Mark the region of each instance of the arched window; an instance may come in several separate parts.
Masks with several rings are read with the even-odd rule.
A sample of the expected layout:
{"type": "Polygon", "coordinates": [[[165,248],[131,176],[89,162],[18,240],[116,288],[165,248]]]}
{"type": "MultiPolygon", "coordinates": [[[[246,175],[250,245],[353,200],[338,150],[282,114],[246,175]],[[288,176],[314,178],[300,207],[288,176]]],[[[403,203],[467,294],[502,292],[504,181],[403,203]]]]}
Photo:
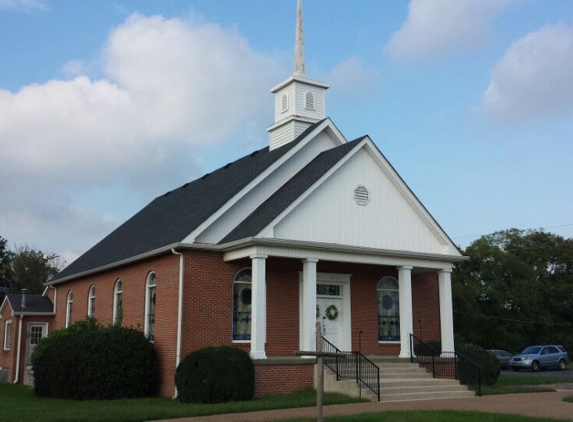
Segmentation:
{"type": "Polygon", "coordinates": [[[287,111],[288,109],[288,96],[287,94],[283,94],[281,99],[282,111],[283,112],[287,111]]]}
{"type": "Polygon", "coordinates": [[[73,294],[70,290],[67,296],[66,311],[66,321],[65,326],[66,328],[70,326],[72,321],[73,300],[73,294]]]}
{"type": "Polygon", "coordinates": [[[251,303],[252,299],[251,280],[251,269],[243,269],[235,276],[233,284],[233,340],[251,340],[251,303]]]}
{"type": "Polygon", "coordinates": [[[400,341],[400,324],[399,301],[399,288],[398,283],[395,278],[387,276],[381,279],[378,284],[377,291],[378,324],[379,332],[379,341],[400,341]]]}
{"type": "Polygon", "coordinates": [[[147,279],[146,288],[146,310],[145,331],[145,335],[150,341],[154,341],[155,314],[156,304],[156,276],[153,272],[148,275],[147,279]]]}
{"type": "Polygon", "coordinates": [[[123,315],[122,302],[122,284],[121,280],[117,280],[115,285],[114,292],[114,296],[113,319],[113,323],[116,324],[121,325],[123,315]]]}
{"type": "Polygon", "coordinates": [[[88,297],[88,316],[90,317],[94,317],[95,309],[95,287],[96,286],[92,285],[89,290],[88,297]]]}
{"type": "Polygon", "coordinates": [[[313,93],[309,92],[307,92],[305,98],[305,108],[310,110],[314,110],[314,98],[313,93]]]}

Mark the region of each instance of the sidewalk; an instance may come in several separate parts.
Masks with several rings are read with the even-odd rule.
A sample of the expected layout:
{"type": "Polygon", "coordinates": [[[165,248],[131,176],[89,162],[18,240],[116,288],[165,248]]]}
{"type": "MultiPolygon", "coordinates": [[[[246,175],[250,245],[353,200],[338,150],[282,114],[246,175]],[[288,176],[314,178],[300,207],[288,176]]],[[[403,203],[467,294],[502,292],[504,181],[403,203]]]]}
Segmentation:
{"type": "MultiPolygon", "coordinates": [[[[562,398],[573,395],[573,391],[569,390],[556,391],[558,392],[497,395],[456,399],[427,400],[383,403],[360,403],[325,406],[323,410],[324,417],[390,411],[423,410],[444,410],[477,411],[492,413],[499,413],[573,421],[573,403],[564,402],[562,398]]],[[[268,421],[304,417],[316,418],[316,408],[298,408],[235,414],[228,414],[202,417],[184,418],[170,420],[167,422],[219,422],[238,421],[242,422],[255,421],[268,421]]]]}

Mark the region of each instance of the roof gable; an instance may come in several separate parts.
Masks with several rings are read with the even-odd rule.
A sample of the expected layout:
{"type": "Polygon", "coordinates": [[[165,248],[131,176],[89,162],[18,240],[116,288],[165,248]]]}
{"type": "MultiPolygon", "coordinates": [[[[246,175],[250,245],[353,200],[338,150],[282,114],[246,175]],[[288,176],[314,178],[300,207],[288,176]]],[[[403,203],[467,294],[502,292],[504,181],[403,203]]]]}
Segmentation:
{"type": "Polygon", "coordinates": [[[433,254],[460,255],[457,248],[369,138],[366,137],[322,154],[257,210],[224,240],[231,241],[247,236],[348,245],[388,250],[399,250],[433,254]],[[366,188],[371,200],[366,205],[358,203],[353,196],[358,187],[366,188]],[[328,167],[320,169],[320,165],[330,160],[328,167]],[[341,153],[335,157],[337,149],[341,153]]]}
{"type": "Polygon", "coordinates": [[[6,306],[10,306],[14,314],[51,314],[55,311],[52,302],[48,297],[40,295],[26,294],[26,306],[22,308],[22,294],[12,293],[8,293],[5,298],[0,308],[0,314],[6,306]]]}

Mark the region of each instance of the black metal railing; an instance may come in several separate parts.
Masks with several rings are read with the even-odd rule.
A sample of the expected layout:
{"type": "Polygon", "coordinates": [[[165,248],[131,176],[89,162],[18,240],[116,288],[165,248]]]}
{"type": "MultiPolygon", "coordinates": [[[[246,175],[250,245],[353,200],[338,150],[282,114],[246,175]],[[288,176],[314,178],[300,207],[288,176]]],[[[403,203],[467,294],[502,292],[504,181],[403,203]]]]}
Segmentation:
{"type": "Polygon", "coordinates": [[[323,352],[337,353],[346,355],[346,358],[334,357],[325,357],[323,361],[325,365],[329,368],[336,374],[337,380],[344,379],[354,379],[359,385],[363,385],[374,393],[380,402],[380,378],[379,367],[359,352],[351,351],[341,351],[322,336],[322,345],[323,352]]]}
{"type": "Polygon", "coordinates": [[[480,366],[463,355],[457,352],[438,351],[430,345],[424,342],[412,334],[410,334],[410,356],[411,362],[415,362],[433,374],[433,378],[447,378],[459,380],[461,384],[466,385],[470,388],[476,391],[477,396],[481,396],[481,373],[480,366]]]}

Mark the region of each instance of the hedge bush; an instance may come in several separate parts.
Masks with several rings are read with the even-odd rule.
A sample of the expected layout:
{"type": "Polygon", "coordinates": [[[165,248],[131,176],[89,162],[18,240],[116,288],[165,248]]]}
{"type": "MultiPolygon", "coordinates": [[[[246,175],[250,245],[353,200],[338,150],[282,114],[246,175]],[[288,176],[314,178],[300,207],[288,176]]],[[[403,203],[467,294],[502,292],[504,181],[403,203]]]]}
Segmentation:
{"type": "Polygon", "coordinates": [[[433,340],[435,341],[429,341],[422,343],[422,342],[415,344],[414,349],[414,354],[417,356],[440,356],[442,349],[440,341],[433,340]]]}
{"type": "MultiPolygon", "coordinates": [[[[464,356],[476,364],[480,366],[480,377],[482,385],[492,385],[496,383],[500,374],[500,365],[498,359],[492,354],[487,352],[485,349],[478,345],[469,343],[464,343],[456,347],[456,351],[464,356]]],[[[465,384],[472,385],[476,383],[477,377],[473,366],[464,360],[461,360],[458,368],[460,381],[465,384]]]]}
{"type": "Polygon", "coordinates": [[[156,374],[156,358],[153,346],[140,331],[130,328],[115,326],[102,327],[92,317],[72,325],[66,329],[56,331],[40,341],[34,350],[31,359],[34,376],[34,393],[39,396],[83,400],[93,400],[144,397],[154,393],[156,374]]]}
{"type": "Polygon", "coordinates": [[[175,382],[178,392],[178,397],[181,402],[188,403],[219,403],[223,402],[251,400],[254,395],[254,367],[252,361],[246,352],[234,347],[222,346],[220,347],[210,347],[198,350],[188,355],[180,362],[175,375],[175,382]]]}

